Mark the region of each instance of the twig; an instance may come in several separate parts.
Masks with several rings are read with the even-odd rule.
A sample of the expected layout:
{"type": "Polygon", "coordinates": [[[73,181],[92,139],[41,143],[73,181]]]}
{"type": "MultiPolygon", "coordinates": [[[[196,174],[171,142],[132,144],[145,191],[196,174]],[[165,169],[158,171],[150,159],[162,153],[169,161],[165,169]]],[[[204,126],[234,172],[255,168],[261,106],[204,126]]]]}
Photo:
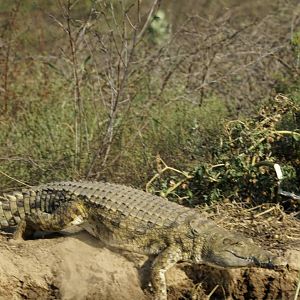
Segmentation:
{"type": "Polygon", "coordinates": [[[283,135],[290,135],[294,137],[300,138],[300,133],[295,131],[281,130],[279,131],[272,131],[272,133],[283,135]]]}
{"type": "Polygon", "coordinates": [[[9,77],[10,65],[9,65],[12,46],[13,31],[16,21],[17,15],[19,11],[21,0],[18,0],[15,5],[15,6],[12,10],[11,15],[10,13],[10,18],[8,30],[9,32],[8,36],[8,40],[6,42],[7,45],[5,54],[4,59],[3,81],[4,99],[4,106],[3,110],[5,114],[6,113],[8,109],[9,91],[9,77]]]}
{"type": "Polygon", "coordinates": [[[12,180],[17,182],[25,186],[30,187],[31,187],[31,186],[13,177],[12,177],[6,173],[0,170],[0,174],[1,174],[7,177],[12,180]]]}
{"type": "Polygon", "coordinates": [[[209,300],[214,293],[219,287],[219,285],[216,285],[213,289],[209,294],[208,296],[207,294],[207,300],[209,300]]]}
{"type": "Polygon", "coordinates": [[[83,35],[87,26],[87,21],[81,29],[76,38],[72,29],[71,18],[71,11],[73,7],[78,1],[72,2],[68,0],[66,4],[63,3],[62,0],[57,0],[60,7],[63,13],[66,25],[61,22],[56,18],[50,14],[49,15],[67,34],[71,52],[70,62],[72,66],[74,85],[73,94],[74,92],[74,114],[75,112],[74,121],[74,137],[75,135],[74,144],[75,149],[74,164],[79,171],[80,167],[82,150],[82,134],[83,128],[82,123],[83,107],[81,95],[81,80],[79,76],[78,50],[77,48],[76,41],[79,37],[83,35]]]}
{"type": "Polygon", "coordinates": [[[153,15],[155,10],[160,4],[161,0],[154,0],[153,4],[152,5],[148,14],[147,19],[138,35],[137,36],[137,40],[139,41],[141,39],[149,25],[152,20],[153,15]]]}
{"type": "Polygon", "coordinates": [[[74,90],[74,108],[75,116],[74,120],[75,132],[75,164],[78,170],[80,169],[80,160],[82,144],[82,103],[80,89],[80,82],[78,72],[77,48],[76,46],[71,27],[71,18],[70,14],[71,10],[71,4],[70,0],[68,0],[67,6],[65,11],[66,13],[65,18],[67,22],[67,30],[69,41],[71,52],[71,56],[73,72],[74,79],[75,83],[74,90]]]}
{"type": "Polygon", "coordinates": [[[268,209],[267,210],[262,212],[255,215],[254,214],[254,218],[256,218],[268,213],[276,209],[277,208],[277,204],[276,206],[274,206],[268,209]]]}
{"type": "Polygon", "coordinates": [[[184,182],[194,177],[192,176],[187,173],[168,166],[166,164],[159,156],[158,158],[158,164],[161,162],[164,166],[164,168],[158,170],[160,171],[154,175],[147,183],[145,188],[147,192],[150,192],[150,187],[152,183],[164,173],[167,171],[172,171],[182,175],[186,178],[182,180],[170,187],[164,194],[164,196],[166,196],[173,191],[184,182]]]}
{"type": "Polygon", "coordinates": [[[255,210],[262,207],[264,204],[259,205],[245,210],[248,212],[255,210]]]}
{"type": "Polygon", "coordinates": [[[299,276],[296,292],[294,298],[294,300],[297,300],[298,298],[298,297],[300,290],[300,270],[299,272],[299,276]]]}

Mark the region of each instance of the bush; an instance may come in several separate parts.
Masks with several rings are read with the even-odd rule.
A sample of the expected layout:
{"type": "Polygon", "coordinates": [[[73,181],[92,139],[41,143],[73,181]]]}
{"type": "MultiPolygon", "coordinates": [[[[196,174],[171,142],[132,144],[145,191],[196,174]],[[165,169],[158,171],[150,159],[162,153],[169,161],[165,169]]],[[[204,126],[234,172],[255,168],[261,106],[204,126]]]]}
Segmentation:
{"type": "MultiPolygon", "coordinates": [[[[201,203],[209,203],[223,199],[248,202],[250,204],[259,204],[278,200],[278,181],[274,169],[274,162],[282,165],[285,179],[281,186],[289,192],[300,193],[299,183],[300,179],[300,134],[299,121],[296,117],[300,111],[300,107],[285,96],[277,96],[275,100],[261,109],[255,118],[224,122],[224,134],[220,137],[220,145],[216,148],[214,157],[209,161],[200,164],[195,170],[188,173],[176,172],[171,179],[157,176],[161,181],[151,181],[152,186],[148,186],[148,190],[159,190],[161,195],[168,196],[174,200],[195,205],[201,203]]],[[[300,205],[300,202],[288,202],[289,209],[294,209],[300,205]]]]}

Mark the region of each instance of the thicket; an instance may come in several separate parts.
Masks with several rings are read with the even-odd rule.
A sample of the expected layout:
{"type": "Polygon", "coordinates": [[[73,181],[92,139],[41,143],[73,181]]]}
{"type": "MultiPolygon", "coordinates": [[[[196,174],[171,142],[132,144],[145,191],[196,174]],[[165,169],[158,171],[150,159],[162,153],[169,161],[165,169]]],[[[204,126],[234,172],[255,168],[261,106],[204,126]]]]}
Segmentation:
{"type": "Polygon", "coordinates": [[[232,120],[224,123],[222,133],[219,137],[219,143],[217,147],[211,148],[212,157],[210,161],[199,165],[189,173],[172,168],[166,165],[160,157],[157,158],[157,173],[148,183],[147,187],[148,191],[156,192],[175,201],[191,205],[204,204],[209,204],[221,199],[229,201],[242,201],[251,205],[257,205],[270,202],[280,202],[282,206],[290,210],[298,210],[300,205],[300,196],[293,199],[280,197],[278,189],[284,190],[296,195],[300,193],[300,111],[300,106],[283,95],[278,95],[274,100],[260,110],[254,118],[242,118],[238,120],[232,120]],[[283,174],[283,180],[277,177],[273,164],[280,164],[283,174]]]}
{"type": "Polygon", "coordinates": [[[182,173],[179,178],[172,173],[166,178],[159,174],[148,185],[149,190],[160,190],[172,198],[191,204],[214,201],[221,198],[235,199],[249,197],[265,201],[273,199],[276,184],[270,181],[272,168],[257,166],[261,162],[282,162],[296,193],[299,180],[298,108],[299,102],[299,6],[296,1],[252,3],[250,15],[249,5],[232,1],[210,4],[206,1],[188,1],[183,12],[178,2],[154,1],[72,1],[65,0],[36,2],[4,0],[0,5],[0,74],[1,78],[0,101],[0,186],[2,191],[20,185],[15,179],[30,184],[63,179],[92,179],[113,181],[143,187],[155,174],[157,159],[172,167],[182,173]],[[279,92],[289,95],[290,100],[284,96],[274,97],[279,92]],[[230,9],[223,13],[225,3],[230,9]],[[265,104],[264,112],[257,108],[265,104]],[[291,132],[286,135],[279,131],[291,132]]]}

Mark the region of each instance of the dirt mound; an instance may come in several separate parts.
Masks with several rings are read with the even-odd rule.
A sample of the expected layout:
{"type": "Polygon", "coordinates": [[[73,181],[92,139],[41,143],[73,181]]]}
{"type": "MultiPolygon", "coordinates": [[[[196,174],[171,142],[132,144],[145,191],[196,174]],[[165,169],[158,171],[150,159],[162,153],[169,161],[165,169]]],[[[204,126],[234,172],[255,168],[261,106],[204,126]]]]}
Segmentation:
{"type": "MultiPolygon", "coordinates": [[[[70,300],[85,299],[151,299],[149,291],[143,292],[140,282],[147,281],[147,268],[143,268],[138,272],[136,267],[142,265],[145,259],[140,257],[132,257],[130,261],[120,254],[114,253],[107,249],[98,241],[85,232],[71,231],[62,234],[45,238],[20,242],[13,241],[5,236],[0,237],[0,299],[66,299],[70,300]]],[[[205,266],[191,266],[187,264],[180,264],[168,272],[167,277],[169,289],[169,299],[205,299],[207,294],[212,299],[293,299],[297,288],[300,265],[300,228],[299,221],[285,214],[277,208],[261,207],[249,210],[237,204],[219,204],[206,210],[211,217],[222,226],[240,231],[247,235],[252,237],[288,260],[289,267],[280,270],[252,269],[218,270],[205,266]]]]}
{"type": "Polygon", "coordinates": [[[101,246],[100,242],[94,239],[84,232],[80,232],[69,236],[56,237],[58,238],[30,240],[23,242],[5,241],[3,238],[0,244],[0,299],[77,299],[121,299],[145,299],[143,292],[140,288],[138,274],[133,264],[120,255],[112,252],[101,246]]]}

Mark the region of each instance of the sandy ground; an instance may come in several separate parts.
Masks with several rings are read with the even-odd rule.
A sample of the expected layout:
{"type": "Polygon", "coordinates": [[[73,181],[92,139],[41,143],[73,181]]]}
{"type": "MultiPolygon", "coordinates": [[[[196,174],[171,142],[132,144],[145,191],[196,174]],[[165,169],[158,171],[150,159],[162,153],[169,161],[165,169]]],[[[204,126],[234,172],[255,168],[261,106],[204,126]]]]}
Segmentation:
{"type": "MultiPolygon", "coordinates": [[[[141,257],[128,257],[111,251],[106,248],[98,241],[85,232],[75,230],[40,239],[17,242],[4,235],[0,237],[0,299],[8,300],[21,299],[64,299],[68,300],[95,299],[112,299],[116,300],[151,299],[151,294],[148,288],[142,289],[142,282],[146,283],[148,268],[139,268],[145,259],[141,257]]],[[[286,243],[275,250],[287,259],[290,267],[279,270],[253,269],[219,270],[205,266],[192,266],[185,264],[180,264],[168,272],[169,299],[208,299],[206,295],[210,295],[210,299],[293,299],[297,288],[300,266],[300,246],[296,236],[290,243],[286,243]]],[[[298,221],[293,220],[293,228],[300,234],[298,221]]],[[[281,228],[284,224],[278,227],[279,235],[281,228]]]]}
{"type": "Polygon", "coordinates": [[[138,299],[146,299],[143,292],[139,286],[139,280],[137,271],[133,264],[122,256],[112,252],[105,248],[96,240],[83,231],[69,236],[64,236],[48,239],[29,240],[24,242],[6,241],[2,239],[0,246],[0,299],[103,299],[132,299],[132,294],[138,299]]]}

